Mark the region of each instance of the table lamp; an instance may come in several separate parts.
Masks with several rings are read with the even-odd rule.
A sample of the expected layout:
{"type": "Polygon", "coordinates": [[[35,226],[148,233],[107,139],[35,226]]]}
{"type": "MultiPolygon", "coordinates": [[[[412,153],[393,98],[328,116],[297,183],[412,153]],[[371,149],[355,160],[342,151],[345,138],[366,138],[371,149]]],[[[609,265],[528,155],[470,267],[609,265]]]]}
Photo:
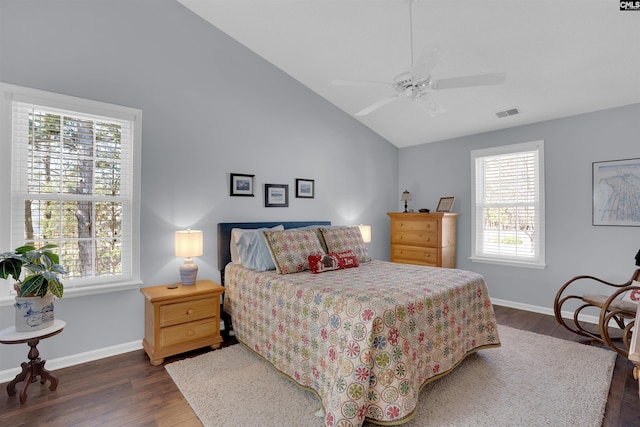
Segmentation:
{"type": "Polygon", "coordinates": [[[360,230],[363,240],[366,244],[371,242],[371,226],[369,225],[362,225],[362,224],[358,226],[360,230]]]}
{"type": "Polygon", "coordinates": [[[185,258],[184,262],[180,267],[179,272],[180,270],[181,283],[184,285],[193,285],[196,281],[198,266],[193,262],[192,257],[201,256],[203,255],[203,232],[200,230],[192,230],[188,229],[175,232],[175,257],[185,258]]]}
{"type": "Polygon", "coordinates": [[[404,201],[405,208],[404,213],[406,213],[408,212],[407,207],[408,206],[407,202],[412,200],[410,192],[407,190],[406,190],[402,193],[401,200],[402,201],[404,201]]]}

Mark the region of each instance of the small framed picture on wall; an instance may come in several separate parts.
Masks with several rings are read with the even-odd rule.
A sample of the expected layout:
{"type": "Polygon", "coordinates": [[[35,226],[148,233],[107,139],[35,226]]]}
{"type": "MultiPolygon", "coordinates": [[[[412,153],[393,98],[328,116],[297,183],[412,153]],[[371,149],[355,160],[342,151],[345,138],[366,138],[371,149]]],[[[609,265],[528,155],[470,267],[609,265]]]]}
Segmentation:
{"type": "Polygon", "coordinates": [[[314,198],[315,185],[315,181],[310,179],[296,179],[296,198],[314,198]]]}
{"type": "Polygon", "coordinates": [[[288,207],[288,185],[274,184],[265,184],[265,207],[288,207]]]}
{"type": "Polygon", "coordinates": [[[254,175],[230,173],[230,196],[243,196],[254,197],[253,191],[253,187],[254,175]]]}

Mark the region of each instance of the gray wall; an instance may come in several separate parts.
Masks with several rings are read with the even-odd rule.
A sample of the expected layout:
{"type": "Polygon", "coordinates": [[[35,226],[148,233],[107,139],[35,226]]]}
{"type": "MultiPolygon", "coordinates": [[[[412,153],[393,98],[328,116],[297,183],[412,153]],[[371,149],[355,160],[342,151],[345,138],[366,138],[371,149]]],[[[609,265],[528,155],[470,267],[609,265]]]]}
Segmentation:
{"type": "MultiPolygon", "coordinates": [[[[205,256],[198,258],[199,277],[217,280],[216,226],[217,222],[264,220],[330,220],[335,224],[372,224],[374,241],[368,246],[374,258],[388,259],[389,227],[386,211],[398,209],[398,149],[267,62],[251,52],[173,0],[1,0],[0,5],[0,81],[28,87],[137,108],[143,110],[141,257],[141,274],[146,286],[177,282],[180,260],[173,256],[173,231],[188,227],[205,231],[205,256]],[[228,197],[230,172],[256,174],[255,198],[228,197]],[[263,208],[263,183],[290,184],[289,208],[263,208]],[[294,197],[294,178],[316,179],[316,199],[298,199],[294,197]]],[[[61,358],[140,340],[143,335],[143,300],[138,290],[62,299],[56,304],[57,316],[68,323],[62,334],[42,342],[39,347],[45,359],[61,358]]],[[[27,346],[0,346],[0,371],[16,368],[26,358],[27,346]]],[[[13,325],[13,307],[0,307],[0,329],[13,325]]]]}
{"type": "Polygon", "coordinates": [[[576,275],[590,274],[621,283],[628,280],[636,267],[634,257],[640,246],[640,227],[592,226],[592,162],[640,157],[640,103],[629,106],[503,130],[401,149],[399,164],[399,190],[409,189],[413,199],[412,206],[416,209],[423,207],[434,210],[441,196],[455,196],[454,211],[459,212],[457,242],[457,267],[482,273],[487,281],[492,298],[510,301],[513,305],[540,311],[551,311],[557,290],[564,282],[576,275]],[[546,268],[542,270],[470,262],[471,248],[471,217],[470,150],[525,142],[545,140],[546,268]]]}

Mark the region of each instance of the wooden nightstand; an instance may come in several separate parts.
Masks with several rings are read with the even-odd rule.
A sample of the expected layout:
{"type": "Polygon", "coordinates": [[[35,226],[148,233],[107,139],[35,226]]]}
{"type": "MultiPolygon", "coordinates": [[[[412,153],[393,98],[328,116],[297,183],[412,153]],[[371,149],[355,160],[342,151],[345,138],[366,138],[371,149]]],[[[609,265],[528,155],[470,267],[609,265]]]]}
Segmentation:
{"type": "Polygon", "coordinates": [[[163,363],[165,357],[181,353],[206,346],[210,346],[215,349],[220,347],[223,341],[220,331],[220,298],[225,288],[209,280],[199,280],[193,285],[187,285],[177,284],[177,288],[171,289],[166,285],[142,288],[140,290],[145,297],[145,336],[143,342],[143,346],[149,357],[152,365],[158,365],[163,363]]]}

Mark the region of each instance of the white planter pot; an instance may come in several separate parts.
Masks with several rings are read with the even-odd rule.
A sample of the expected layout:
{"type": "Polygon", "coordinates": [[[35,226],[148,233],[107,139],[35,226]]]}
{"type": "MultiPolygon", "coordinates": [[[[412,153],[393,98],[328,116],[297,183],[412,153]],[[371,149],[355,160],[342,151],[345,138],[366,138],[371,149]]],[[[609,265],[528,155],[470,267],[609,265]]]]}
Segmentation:
{"type": "Polygon", "coordinates": [[[26,332],[44,329],[54,324],[54,296],[50,293],[44,297],[16,297],[15,310],[15,328],[17,332],[26,332]]]}

